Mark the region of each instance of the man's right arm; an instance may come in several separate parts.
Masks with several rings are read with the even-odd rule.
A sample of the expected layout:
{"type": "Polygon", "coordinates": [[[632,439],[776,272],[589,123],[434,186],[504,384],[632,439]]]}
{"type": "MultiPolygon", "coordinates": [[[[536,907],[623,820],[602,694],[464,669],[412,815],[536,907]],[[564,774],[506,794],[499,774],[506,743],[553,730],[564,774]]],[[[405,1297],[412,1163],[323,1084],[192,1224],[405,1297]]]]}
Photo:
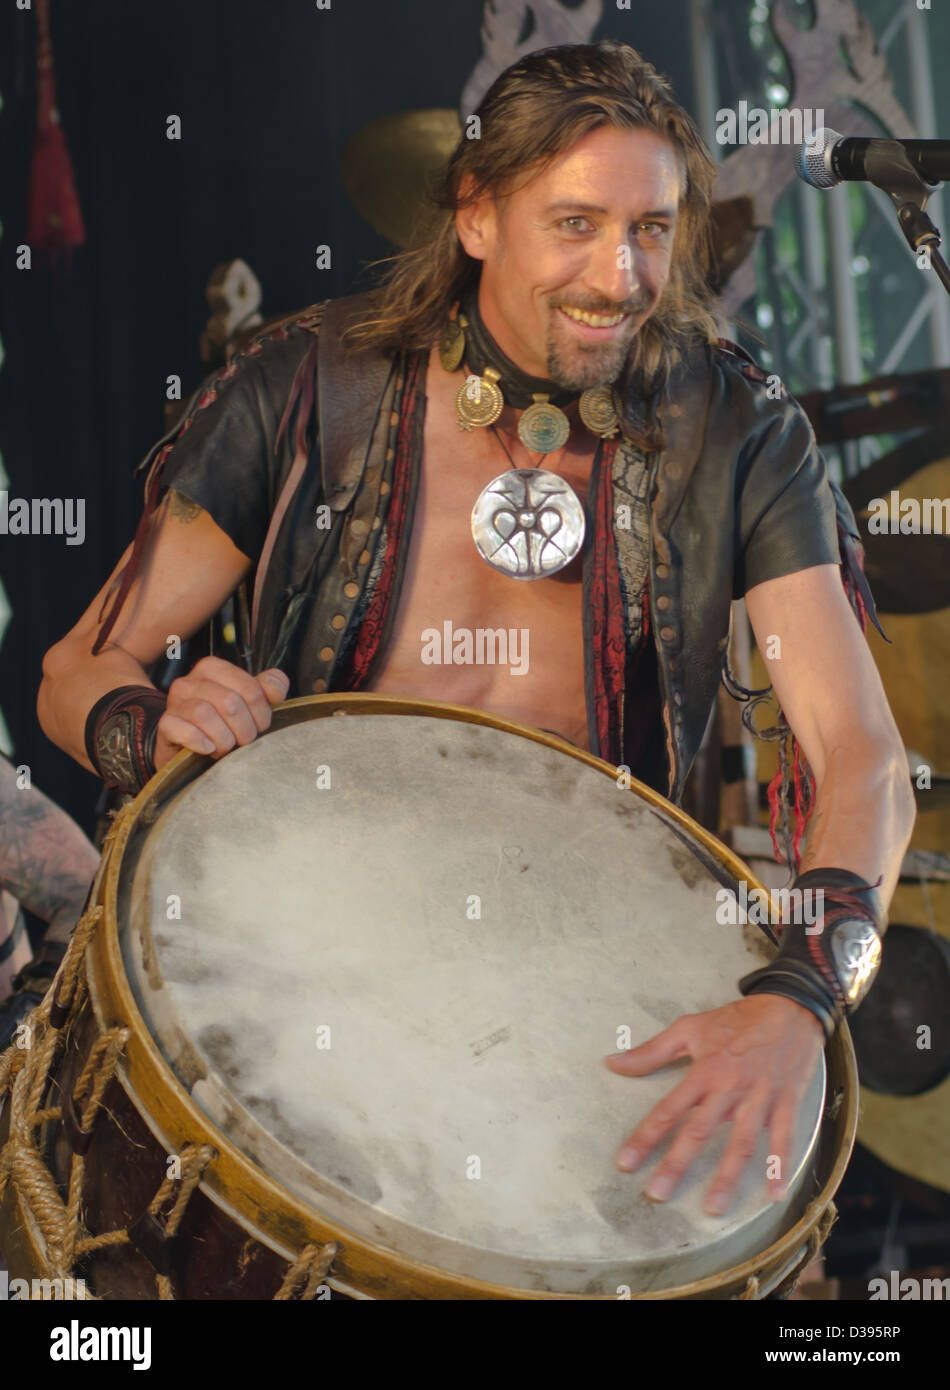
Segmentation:
{"type": "MultiPolygon", "coordinates": [[[[145,670],[166,654],[170,638],[187,639],[207,623],[251,569],[253,563],[199,505],[171,488],[156,512],[138,571],[108,642],[95,657],[91,652],[103,615],[116,590],[133,548],[130,544],[104,586],[71,631],[46,652],[37,706],[38,720],[49,739],[94,773],[85,749],[85,725],[90,710],[102,696],[122,685],[154,686],[145,670]]],[[[271,723],[271,706],[285,698],[290,683],[281,671],[264,672],[257,678],[221,658],[207,657],[169,687],[167,706],[158,727],[154,759],[157,769],[182,747],[219,756],[238,744],[248,744],[271,723]]]]}

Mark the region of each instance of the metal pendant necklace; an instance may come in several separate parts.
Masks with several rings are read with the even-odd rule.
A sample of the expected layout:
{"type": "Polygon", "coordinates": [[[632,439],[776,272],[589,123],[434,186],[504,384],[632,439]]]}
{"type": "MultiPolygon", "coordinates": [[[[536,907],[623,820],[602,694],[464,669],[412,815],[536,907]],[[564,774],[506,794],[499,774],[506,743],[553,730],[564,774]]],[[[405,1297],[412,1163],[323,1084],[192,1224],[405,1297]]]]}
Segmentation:
{"type": "Polygon", "coordinates": [[[573,488],[554,472],[539,467],[518,468],[493,422],[491,428],[512,465],[509,470],[497,476],[483,488],[473,508],[471,522],[473,538],[479,554],[496,569],[512,578],[528,580],[547,577],[561,571],[574,560],[583,547],[586,525],[584,508],[573,488]]]}
{"type": "Polygon", "coordinates": [[[495,569],[515,579],[531,580],[551,576],[571,564],[583,547],[586,525],[583,505],[566,480],[543,468],[517,468],[495,425],[506,403],[524,411],[518,422],[518,436],[527,449],[545,455],[563,447],[570,435],[570,422],[559,406],[579,397],[579,414],[585,426],[605,439],[617,433],[619,420],[611,386],[593,388],[581,393],[561,390],[554,383],[528,376],[506,357],[487,333],[478,313],[476,289],[463,298],[456,318],[450,319],[439,344],[440,363],[450,373],[462,365],[467,375],[454,400],[460,430],[491,427],[513,466],[493,479],[481,491],[471,514],[472,535],[479,554],[495,569]]]}

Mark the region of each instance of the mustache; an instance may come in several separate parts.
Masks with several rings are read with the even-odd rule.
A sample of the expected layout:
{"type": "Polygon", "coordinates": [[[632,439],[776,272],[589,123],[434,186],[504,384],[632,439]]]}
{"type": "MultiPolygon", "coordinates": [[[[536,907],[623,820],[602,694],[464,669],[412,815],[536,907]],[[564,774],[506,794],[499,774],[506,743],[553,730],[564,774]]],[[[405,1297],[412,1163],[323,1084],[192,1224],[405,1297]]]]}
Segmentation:
{"type": "Polygon", "coordinates": [[[649,308],[652,303],[652,296],[646,292],[641,292],[621,304],[599,302],[595,303],[576,303],[565,301],[560,301],[551,306],[555,308],[561,307],[598,315],[611,316],[617,316],[626,314],[637,315],[649,308]]]}

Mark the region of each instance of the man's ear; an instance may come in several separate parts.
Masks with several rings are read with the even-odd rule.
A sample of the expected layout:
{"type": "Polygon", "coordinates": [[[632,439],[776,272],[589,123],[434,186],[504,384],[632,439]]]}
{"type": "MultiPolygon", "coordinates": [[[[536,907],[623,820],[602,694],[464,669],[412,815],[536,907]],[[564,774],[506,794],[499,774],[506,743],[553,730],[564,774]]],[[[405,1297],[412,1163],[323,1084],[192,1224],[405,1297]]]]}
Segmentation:
{"type": "Polygon", "coordinates": [[[497,235],[497,210],[493,199],[484,194],[479,196],[473,174],[466,174],[460,183],[459,198],[463,205],[457,209],[455,219],[457,235],[465,252],[474,259],[485,260],[490,253],[497,235]],[[474,193],[472,201],[463,201],[474,193]]]}

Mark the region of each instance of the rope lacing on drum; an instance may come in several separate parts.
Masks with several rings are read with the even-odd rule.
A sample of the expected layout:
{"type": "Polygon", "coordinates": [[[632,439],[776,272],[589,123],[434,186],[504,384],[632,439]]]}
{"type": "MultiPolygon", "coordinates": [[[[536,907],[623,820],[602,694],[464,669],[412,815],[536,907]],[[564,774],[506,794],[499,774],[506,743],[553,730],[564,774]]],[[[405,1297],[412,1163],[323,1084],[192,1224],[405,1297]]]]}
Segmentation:
{"type": "MultiPolygon", "coordinates": [[[[129,1227],[91,1235],[82,1226],[81,1208],[86,1156],[94,1120],[132,1030],[114,1025],[96,1038],[76,1083],[58,1106],[43,1107],[56,1057],[86,1000],[85,952],[103,916],[102,905],[87,908],[75,930],[67,952],[42,1002],[24,1019],[20,1036],[0,1058],[0,1100],[9,1094],[9,1136],[0,1153],[0,1200],[10,1183],[16,1198],[36,1223],[44,1243],[40,1254],[44,1279],[73,1279],[76,1262],[105,1247],[133,1245],[153,1266],[159,1300],[174,1301],[172,1274],[156,1266],[164,1262],[153,1253],[172,1251],[190,1199],[217,1150],[210,1145],[185,1144],[178,1155],[178,1176],[166,1175],[145,1213],[129,1227]],[[37,1142],[42,1126],[51,1121],[60,1121],[73,1149],[65,1202],[37,1142]],[[175,1194],[163,1224],[160,1214],[175,1194]]],[[[274,1298],[314,1300],[342,1246],[335,1241],[305,1245],[290,1266],[274,1298]]],[[[86,1299],[100,1300],[82,1285],[86,1299]]]]}
{"type": "MultiPolygon", "coordinates": [[[[148,1214],[158,1222],[161,1209],[175,1190],[175,1199],[164,1225],[162,1234],[167,1241],[176,1236],[191,1196],[208,1164],[218,1155],[212,1145],[186,1145],[178,1156],[180,1161],[180,1177],[174,1177],[170,1174],[165,1177],[148,1209],[148,1214]]],[[[156,1271],[156,1283],[160,1301],[174,1301],[174,1296],[171,1277],[156,1271]]]]}
{"type": "Polygon", "coordinates": [[[87,986],[83,968],[85,951],[104,913],[101,905],[87,908],[76,927],[67,952],[43,1000],[20,1025],[25,1031],[0,1058],[0,1098],[9,1094],[9,1137],[0,1154],[0,1199],[10,1182],[16,1196],[35,1221],[44,1241],[44,1278],[70,1280],[76,1259],[103,1246],[126,1243],[127,1233],[121,1230],[90,1237],[82,1232],[81,1199],[85,1161],[81,1140],[90,1138],[94,1119],[131,1031],[120,1026],[107,1029],[95,1042],[72,1092],[57,1106],[41,1106],[49,1088],[52,1066],[85,1000],[87,986]],[[65,1203],[37,1144],[41,1127],[53,1120],[64,1121],[73,1146],[65,1203]]]}
{"type": "Polygon", "coordinates": [[[37,1134],[49,1120],[63,1120],[67,1110],[80,1134],[88,1134],[106,1088],[130,1034],[127,1028],[111,1028],[96,1040],[73,1092],[60,1106],[42,1107],[42,1101],[48,1090],[52,1066],[69,1030],[57,1024],[74,1018],[84,1002],[86,986],[82,968],[86,948],[102,916],[102,906],[87,909],[76,928],[70,946],[43,1000],[22,1023],[25,1031],[0,1059],[0,1097],[9,1094],[9,1137],[0,1154],[0,1199],[10,1182],[17,1197],[34,1218],[43,1237],[48,1278],[69,1279],[77,1255],[126,1237],[120,1232],[82,1240],[80,1206],[85,1155],[73,1149],[66,1202],[40,1153],[37,1134]]]}
{"type": "MultiPolygon", "coordinates": [[[[0,1060],[0,1096],[10,1093],[9,1139],[0,1153],[0,1199],[11,1179],[17,1197],[34,1218],[43,1237],[45,1274],[48,1278],[70,1279],[76,1261],[102,1248],[133,1243],[126,1227],[94,1235],[85,1234],[80,1213],[86,1156],[95,1116],[132,1031],[118,1026],[107,1029],[94,1042],[76,1084],[59,1106],[41,1108],[55,1057],[85,1000],[86,982],[83,967],[85,951],[104,913],[100,905],[84,912],[63,961],[43,1001],[25,1020],[27,1046],[12,1045],[0,1060]],[[59,1119],[73,1148],[65,1203],[39,1149],[36,1133],[44,1123],[59,1119]]],[[[175,1236],[194,1188],[216,1151],[209,1145],[187,1145],[179,1156],[181,1178],[166,1177],[147,1211],[155,1220],[175,1188],[175,1199],[160,1235],[165,1240],[175,1236]]],[[[171,1280],[166,1274],[156,1270],[157,1293],[162,1300],[173,1299],[171,1280]]]]}
{"type": "MultiPolygon", "coordinates": [[[[816,1257],[820,1249],[824,1245],[837,1218],[837,1209],[831,1201],[822,1212],[808,1237],[804,1251],[791,1270],[769,1294],[772,1299],[786,1299],[794,1290],[804,1272],[816,1257]]],[[[733,1295],[732,1301],[742,1301],[757,1300],[760,1296],[760,1277],[754,1274],[748,1278],[742,1292],[733,1295]]],[[[812,1201],[806,1210],[803,1219],[806,1223],[814,1221],[821,1209],[819,1201],[812,1201]]]]}
{"type": "Polygon", "coordinates": [[[288,1271],[279,1290],[274,1296],[274,1301],[297,1299],[301,1301],[313,1300],[330,1270],[334,1259],[341,1248],[338,1242],[332,1241],[325,1244],[309,1244],[304,1247],[288,1271]],[[302,1292],[297,1293],[303,1283],[302,1292]]]}

